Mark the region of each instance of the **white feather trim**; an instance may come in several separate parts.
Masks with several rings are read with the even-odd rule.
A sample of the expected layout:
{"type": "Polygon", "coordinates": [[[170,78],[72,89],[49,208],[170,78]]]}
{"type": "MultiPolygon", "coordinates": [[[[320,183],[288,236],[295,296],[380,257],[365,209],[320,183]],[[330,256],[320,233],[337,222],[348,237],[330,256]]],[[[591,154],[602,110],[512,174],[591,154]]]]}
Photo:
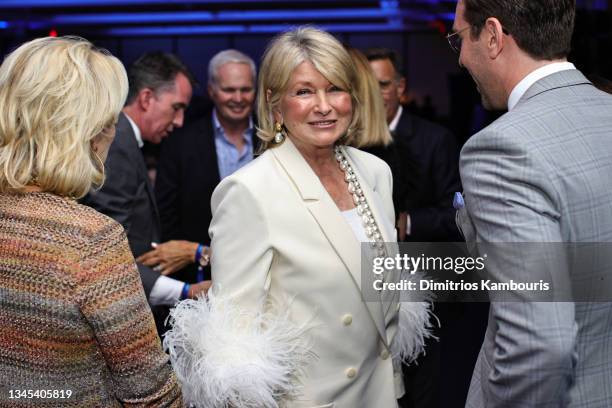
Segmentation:
{"type": "Polygon", "coordinates": [[[305,328],[296,326],[289,318],[289,307],[262,302],[258,311],[243,311],[230,300],[214,295],[210,290],[208,299],[188,300],[179,303],[170,313],[170,324],[174,327],[164,335],[164,349],[168,350],[173,367],[182,386],[184,401],[200,408],[238,407],[243,408],[278,408],[282,400],[290,398],[299,392],[299,385],[296,380],[312,356],[305,334],[305,328]]]}
{"type": "Polygon", "coordinates": [[[400,302],[399,317],[397,332],[392,342],[390,349],[395,367],[399,367],[401,362],[412,363],[417,359],[420,354],[424,353],[425,340],[428,338],[435,338],[432,333],[433,324],[432,318],[439,322],[431,310],[431,304],[428,300],[421,302],[400,302]]]}
{"type": "MultiPolygon", "coordinates": [[[[400,303],[397,332],[391,344],[390,349],[395,370],[401,369],[401,362],[409,364],[414,363],[419,356],[425,352],[425,342],[427,338],[437,338],[432,334],[433,325],[432,321],[435,321],[439,327],[440,323],[437,317],[433,314],[432,305],[434,294],[428,291],[421,291],[417,292],[402,292],[400,296],[400,303]]],[[[404,269],[401,273],[400,279],[416,281],[419,276],[411,274],[404,269]]]]}

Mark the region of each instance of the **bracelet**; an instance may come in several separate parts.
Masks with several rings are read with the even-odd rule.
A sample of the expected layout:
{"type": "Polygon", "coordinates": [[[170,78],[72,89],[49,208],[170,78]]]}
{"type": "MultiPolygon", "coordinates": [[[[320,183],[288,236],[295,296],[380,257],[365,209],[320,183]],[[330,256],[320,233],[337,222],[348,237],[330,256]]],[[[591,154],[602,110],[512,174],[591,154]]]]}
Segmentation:
{"type": "Polygon", "coordinates": [[[199,265],[200,261],[203,251],[204,247],[202,244],[199,244],[196,251],[195,258],[195,263],[199,265]]]}
{"type": "Polygon", "coordinates": [[[191,285],[189,283],[185,283],[182,289],[180,297],[180,300],[183,300],[188,298],[189,290],[191,285]]]}

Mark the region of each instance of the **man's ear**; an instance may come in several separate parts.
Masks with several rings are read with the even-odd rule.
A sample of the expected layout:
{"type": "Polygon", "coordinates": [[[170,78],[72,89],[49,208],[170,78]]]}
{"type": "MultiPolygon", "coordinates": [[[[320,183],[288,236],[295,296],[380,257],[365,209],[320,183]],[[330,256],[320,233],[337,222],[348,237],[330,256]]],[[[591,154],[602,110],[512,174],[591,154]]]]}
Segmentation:
{"type": "Polygon", "coordinates": [[[148,111],[151,105],[153,98],[155,98],[154,92],[151,89],[147,88],[143,88],[138,94],[137,100],[140,107],[143,111],[148,111]]]}
{"type": "Polygon", "coordinates": [[[208,95],[211,100],[213,99],[214,87],[211,83],[208,83],[207,88],[208,95]]]}
{"type": "Polygon", "coordinates": [[[488,54],[491,59],[496,59],[503,49],[505,44],[504,43],[505,40],[503,30],[501,23],[496,17],[491,17],[486,20],[483,30],[484,31],[483,35],[486,35],[487,45],[488,54]]]}
{"type": "Polygon", "coordinates": [[[406,90],[406,78],[402,76],[399,80],[398,83],[397,89],[398,97],[401,98],[404,94],[406,90]]]}

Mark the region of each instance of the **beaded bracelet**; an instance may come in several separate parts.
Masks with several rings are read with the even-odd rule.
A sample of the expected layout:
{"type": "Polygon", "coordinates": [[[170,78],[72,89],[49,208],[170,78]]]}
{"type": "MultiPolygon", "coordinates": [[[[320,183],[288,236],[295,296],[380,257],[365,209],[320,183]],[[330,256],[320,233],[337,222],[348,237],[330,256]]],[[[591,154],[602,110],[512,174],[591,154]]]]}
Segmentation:
{"type": "Polygon", "coordinates": [[[200,263],[200,262],[204,247],[202,244],[199,244],[196,251],[195,258],[195,262],[198,266],[200,263]]]}

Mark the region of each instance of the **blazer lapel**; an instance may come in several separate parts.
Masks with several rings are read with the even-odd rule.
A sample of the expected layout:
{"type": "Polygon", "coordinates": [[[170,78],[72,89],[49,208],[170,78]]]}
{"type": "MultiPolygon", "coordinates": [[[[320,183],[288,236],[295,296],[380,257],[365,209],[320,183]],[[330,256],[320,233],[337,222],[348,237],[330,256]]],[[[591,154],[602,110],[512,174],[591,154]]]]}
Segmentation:
{"type": "MultiPolygon", "coordinates": [[[[361,245],[355,237],[352,230],[314,172],[290,140],[286,139],[282,145],[275,147],[271,151],[284,169],[300,195],[310,213],[316,221],[324,235],[331,245],[346,268],[360,293],[363,299],[361,273],[361,245]]],[[[369,302],[364,300],[364,302],[370,313],[382,339],[386,342],[385,322],[380,301],[369,302]]]]}
{"type": "Polygon", "coordinates": [[[160,218],[153,188],[148,176],[148,172],[142,151],[137,142],[131,124],[122,112],[119,116],[117,127],[122,129],[121,131],[129,135],[128,142],[131,147],[131,151],[134,152],[133,157],[135,164],[145,181],[145,189],[148,195],[154,213],[155,233],[156,237],[153,238],[157,241],[161,241],[161,229],[160,218]]]}

